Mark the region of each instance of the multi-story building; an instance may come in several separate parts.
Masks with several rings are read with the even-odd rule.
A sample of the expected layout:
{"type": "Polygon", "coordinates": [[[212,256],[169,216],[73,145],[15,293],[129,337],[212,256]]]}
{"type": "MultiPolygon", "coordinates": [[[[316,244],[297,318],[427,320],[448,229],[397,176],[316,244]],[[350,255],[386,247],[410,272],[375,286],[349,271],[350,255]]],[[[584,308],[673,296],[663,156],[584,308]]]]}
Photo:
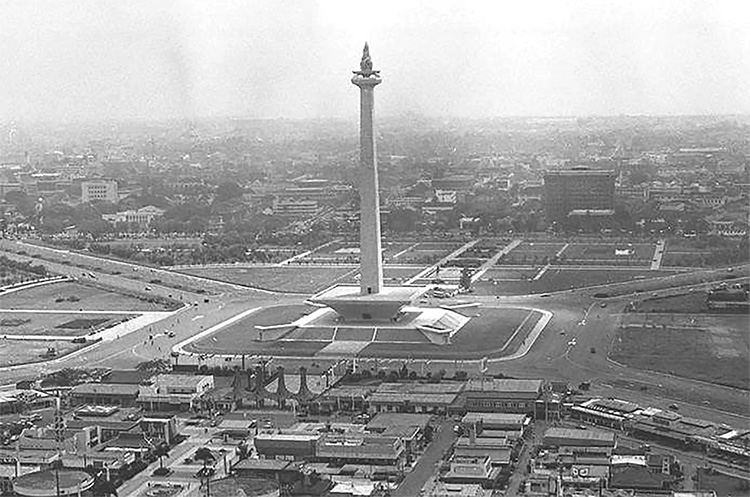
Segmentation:
{"type": "Polygon", "coordinates": [[[546,214],[549,221],[560,222],[565,222],[570,214],[575,211],[584,211],[590,213],[613,213],[616,172],[606,170],[593,170],[583,167],[577,167],[569,170],[547,171],[544,177],[544,201],[546,214]]]}
{"type": "Polygon", "coordinates": [[[113,203],[117,203],[119,199],[118,188],[117,182],[113,180],[93,180],[91,181],[85,181],[81,183],[82,192],[81,195],[81,201],[84,203],[95,201],[105,201],[113,203]]]}

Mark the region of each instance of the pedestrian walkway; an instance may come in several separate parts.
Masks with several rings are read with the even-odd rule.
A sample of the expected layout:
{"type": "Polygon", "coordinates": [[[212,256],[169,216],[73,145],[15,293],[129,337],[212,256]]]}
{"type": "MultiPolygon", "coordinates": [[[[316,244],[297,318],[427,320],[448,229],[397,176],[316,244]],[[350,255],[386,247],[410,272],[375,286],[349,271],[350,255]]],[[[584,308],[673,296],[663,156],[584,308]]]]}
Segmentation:
{"type": "Polygon", "coordinates": [[[465,244],[453,252],[439,260],[438,262],[431,266],[426,268],[418,273],[418,274],[407,280],[404,284],[407,285],[411,285],[418,280],[424,278],[439,267],[441,267],[451,260],[459,256],[464,252],[478,243],[480,239],[475,239],[465,244]]]}
{"type": "Polygon", "coordinates": [[[666,243],[665,240],[660,240],[657,244],[651,264],[650,269],[653,270],[659,270],[661,266],[662,260],[664,253],[666,243]]]}
{"type": "Polygon", "coordinates": [[[479,268],[472,276],[472,282],[478,281],[480,277],[484,275],[489,269],[493,268],[499,259],[503,257],[509,253],[524,241],[521,239],[515,239],[504,247],[483,264],[479,268]]]}
{"type": "Polygon", "coordinates": [[[290,258],[285,260],[278,263],[277,266],[281,266],[288,265],[313,253],[319,250],[341,241],[340,239],[336,239],[305,252],[296,255],[290,258]]]}

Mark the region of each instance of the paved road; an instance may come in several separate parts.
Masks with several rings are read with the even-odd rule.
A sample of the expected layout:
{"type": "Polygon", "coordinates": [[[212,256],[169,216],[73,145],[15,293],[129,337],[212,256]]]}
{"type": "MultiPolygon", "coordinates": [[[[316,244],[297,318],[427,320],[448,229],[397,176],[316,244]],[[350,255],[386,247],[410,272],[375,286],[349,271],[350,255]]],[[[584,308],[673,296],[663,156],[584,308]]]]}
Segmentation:
{"type": "Polygon", "coordinates": [[[393,494],[394,497],[414,497],[420,495],[420,491],[431,476],[436,475],[436,467],[438,466],[443,455],[454,442],[456,437],[453,430],[454,422],[451,418],[447,418],[440,426],[436,433],[432,442],[428,445],[427,449],[421,457],[413,470],[406,475],[406,477],[393,494]]]}

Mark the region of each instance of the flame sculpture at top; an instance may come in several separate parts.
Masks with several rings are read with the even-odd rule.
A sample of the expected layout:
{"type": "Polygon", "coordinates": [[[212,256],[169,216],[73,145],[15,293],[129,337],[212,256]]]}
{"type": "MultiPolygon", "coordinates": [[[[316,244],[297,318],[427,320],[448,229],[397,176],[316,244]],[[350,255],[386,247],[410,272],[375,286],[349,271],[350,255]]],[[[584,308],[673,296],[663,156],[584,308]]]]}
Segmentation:
{"type": "Polygon", "coordinates": [[[369,51],[369,47],[367,42],[366,42],[363,49],[363,53],[362,58],[360,62],[360,71],[354,71],[354,74],[359,75],[364,77],[368,77],[373,75],[378,76],[380,71],[376,70],[373,70],[373,66],[369,51]]]}

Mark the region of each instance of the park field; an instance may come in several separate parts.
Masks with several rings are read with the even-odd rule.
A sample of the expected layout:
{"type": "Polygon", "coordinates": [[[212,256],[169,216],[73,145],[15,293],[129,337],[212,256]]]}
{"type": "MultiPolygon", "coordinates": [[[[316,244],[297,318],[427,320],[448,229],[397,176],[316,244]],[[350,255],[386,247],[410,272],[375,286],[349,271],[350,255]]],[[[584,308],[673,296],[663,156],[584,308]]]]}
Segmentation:
{"type": "Polygon", "coordinates": [[[743,389],[750,389],[750,371],[747,366],[750,355],[750,347],[748,329],[748,317],[740,315],[715,315],[625,314],[609,355],[611,359],[634,368],[657,371],[743,389]]]}
{"type": "Polygon", "coordinates": [[[69,341],[29,340],[14,340],[2,339],[0,342],[0,367],[4,367],[22,364],[26,364],[45,361],[66,355],[79,349],[86,346],[86,344],[76,344],[69,341]],[[55,356],[47,355],[50,349],[54,350],[55,356]]]}
{"type": "Polygon", "coordinates": [[[11,310],[17,309],[32,310],[86,310],[131,312],[148,311],[160,311],[168,308],[158,302],[153,302],[148,299],[120,293],[96,286],[90,286],[75,282],[57,282],[0,294],[0,309],[11,310]]]}
{"type": "Polygon", "coordinates": [[[240,265],[195,267],[180,269],[182,273],[258,288],[274,291],[291,293],[312,294],[322,290],[337,282],[348,274],[359,270],[354,266],[320,266],[291,264],[286,266],[244,266],[240,265]]]}
{"type": "Polygon", "coordinates": [[[504,270],[492,270],[474,284],[475,293],[479,295],[513,295],[534,294],[570,290],[614,283],[644,280],[674,274],[667,271],[635,270],[610,270],[591,268],[580,268],[576,269],[553,266],[537,279],[533,279],[537,272],[530,271],[508,272],[504,270]],[[514,276],[520,278],[527,277],[532,279],[520,279],[511,282],[514,276]],[[501,276],[512,276],[506,279],[501,276]]]}
{"type": "MultiPolygon", "coordinates": [[[[439,346],[429,343],[424,336],[413,330],[402,330],[404,337],[392,336],[396,331],[385,327],[382,334],[373,328],[338,327],[337,339],[368,342],[373,338],[378,341],[367,344],[358,355],[364,357],[476,359],[488,356],[508,354],[514,352],[542,315],[536,311],[520,308],[481,307],[467,310],[467,316],[473,317],[452,339],[452,344],[439,346]]],[[[299,304],[269,307],[251,314],[242,320],[203,338],[184,347],[187,352],[212,354],[241,355],[262,354],[292,356],[312,356],[332,342],[334,327],[297,328],[290,332],[283,332],[283,338],[276,341],[259,341],[260,333],[254,326],[289,323],[312,309],[299,304]]]]}
{"type": "Polygon", "coordinates": [[[57,336],[84,336],[108,328],[132,318],[132,315],[120,314],[88,314],[84,312],[66,313],[12,312],[0,311],[0,336],[26,335],[57,336]]]}

